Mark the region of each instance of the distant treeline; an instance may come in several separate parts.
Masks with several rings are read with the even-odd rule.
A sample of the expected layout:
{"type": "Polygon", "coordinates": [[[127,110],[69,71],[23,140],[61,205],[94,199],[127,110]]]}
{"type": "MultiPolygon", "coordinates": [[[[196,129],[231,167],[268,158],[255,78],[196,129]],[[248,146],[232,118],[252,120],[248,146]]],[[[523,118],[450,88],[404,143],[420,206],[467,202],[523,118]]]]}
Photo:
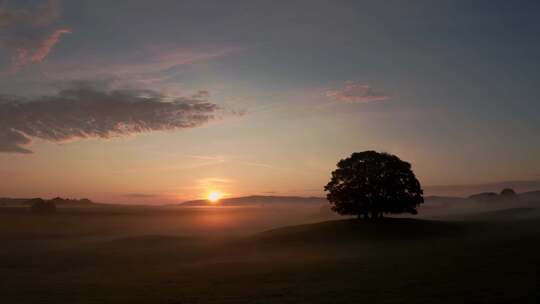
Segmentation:
{"type": "Polygon", "coordinates": [[[513,189],[509,188],[505,188],[498,194],[494,192],[486,192],[473,195],[469,196],[470,199],[477,201],[485,202],[501,200],[512,200],[517,198],[516,192],[513,189]]]}
{"type": "Polygon", "coordinates": [[[40,198],[25,199],[19,198],[0,198],[0,206],[15,207],[27,207],[31,212],[38,213],[43,213],[43,214],[56,212],[57,206],[81,206],[93,204],[91,200],[85,198],[81,199],[72,199],[66,198],[57,197],[48,200],[40,198]]]}

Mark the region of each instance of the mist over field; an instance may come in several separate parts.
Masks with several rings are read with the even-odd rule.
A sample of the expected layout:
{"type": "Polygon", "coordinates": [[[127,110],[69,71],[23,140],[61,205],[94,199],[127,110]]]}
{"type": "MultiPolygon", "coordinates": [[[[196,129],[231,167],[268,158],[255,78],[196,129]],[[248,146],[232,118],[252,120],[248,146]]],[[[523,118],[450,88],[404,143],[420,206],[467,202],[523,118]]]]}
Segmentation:
{"type": "Polygon", "coordinates": [[[290,197],[281,204],[277,198],[238,199],[243,205],[219,206],[136,206],[91,204],[59,206],[55,214],[34,214],[18,202],[0,207],[0,271],[11,279],[1,282],[2,297],[14,303],[102,302],[157,303],[274,303],[306,301],[312,303],[349,303],[359,298],[383,303],[429,301],[452,303],[472,294],[478,294],[491,303],[515,302],[534,303],[538,299],[536,267],[540,253],[540,201],[536,193],[518,194],[519,201],[477,201],[461,198],[428,198],[417,217],[388,218],[373,222],[338,216],[317,198],[294,203],[290,197]]]}
{"type": "MultiPolygon", "coordinates": [[[[331,206],[325,198],[282,197],[276,196],[253,196],[247,197],[225,199],[217,205],[212,204],[205,200],[189,201],[172,205],[145,205],[133,206],[93,203],[82,204],[75,202],[68,202],[59,205],[58,214],[43,217],[43,220],[51,221],[46,225],[35,225],[32,220],[37,218],[28,212],[24,200],[8,199],[0,199],[2,206],[1,213],[22,216],[28,219],[17,225],[27,225],[26,233],[32,234],[55,235],[73,234],[73,238],[80,233],[85,236],[85,230],[102,229],[112,236],[144,235],[201,236],[233,236],[248,235],[279,227],[352,218],[338,215],[331,210],[331,206]],[[68,230],[66,223],[70,225],[68,230]]],[[[519,217],[535,217],[540,206],[540,190],[518,194],[511,198],[481,195],[477,197],[450,197],[428,196],[419,208],[419,214],[413,218],[443,220],[449,218],[453,219],[491,212],[510,210],[523,210],[519,217]]],[[[0,234],[7,234],[17,232],[8,226],[8,231],[1,231],[0,234]]],[[[397,217],[411,217],[405,214],[397,217]]]]}

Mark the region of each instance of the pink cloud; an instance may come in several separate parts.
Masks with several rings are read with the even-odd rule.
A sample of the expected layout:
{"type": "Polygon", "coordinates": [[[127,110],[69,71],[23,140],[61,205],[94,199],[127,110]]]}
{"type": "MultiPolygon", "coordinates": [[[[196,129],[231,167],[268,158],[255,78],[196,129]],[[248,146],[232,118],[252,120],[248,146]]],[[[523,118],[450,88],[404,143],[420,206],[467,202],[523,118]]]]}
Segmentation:
{"type": "Polygon", "coordinates": [[[71,29],[65,28],[61,28],[54,30],[52,27],[60,15],[60,9],[58,1],[50,0],[33,9],[19,9],[9,8],[4,5],[0,5],[0,30],[5,34],[0,37],[0,47],[6,49],[11,53],[12,59],[10,71],[15,72],[24,66],[29,64],[42,62],[49,54],[54,46],[59,42],[61,36],[67,33],[71,33],[71,29]]]}
{"type": "Polygon", "coordinates": [[[72,30],[67,28],[63,28],[65,29],[59,29],[57,30],[43,41],[42,42],[38,49],[34,52],[30,58],[31,63],[32,62],[41,62],[49,53],[54,46],[59,40],[61,35],[65,34],[72,33],[72,30]]]}
{"type": "Polygon", "coordinates": [[[325,93],[326,96],[333,99],[338,102],[355,103],[369,103],[379,101],[384,101],[390,99],[390,97],[382,92],[372,89],[369,85],[356,82],[352,81],[347,81],[343,88],[335,90],[326,90],[325,93]]]}

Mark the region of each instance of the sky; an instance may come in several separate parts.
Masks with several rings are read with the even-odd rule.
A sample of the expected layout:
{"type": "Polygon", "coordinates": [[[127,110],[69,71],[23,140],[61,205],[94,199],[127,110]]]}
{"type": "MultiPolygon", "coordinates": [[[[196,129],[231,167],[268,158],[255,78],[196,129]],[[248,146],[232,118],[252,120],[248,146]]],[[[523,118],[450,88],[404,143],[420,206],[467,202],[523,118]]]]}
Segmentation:
{"type": "Polygon", "coordinates": [[[540,2],[534,1],[187,1],[146,0],[114,1],[16,1],[0,1],[0,196],[29,197],[85,197],[104,202],[133,203],[168,203],[205,197],[210,191],[220,191],[227,196],[258,195],[320,196],[338,160],[356,151],[373,150],[392,153],[411,163],[413,169],[428,194],[448,194],[467,185],[499,185],[502,180],[540,188],[540,59],[540,2]]]}

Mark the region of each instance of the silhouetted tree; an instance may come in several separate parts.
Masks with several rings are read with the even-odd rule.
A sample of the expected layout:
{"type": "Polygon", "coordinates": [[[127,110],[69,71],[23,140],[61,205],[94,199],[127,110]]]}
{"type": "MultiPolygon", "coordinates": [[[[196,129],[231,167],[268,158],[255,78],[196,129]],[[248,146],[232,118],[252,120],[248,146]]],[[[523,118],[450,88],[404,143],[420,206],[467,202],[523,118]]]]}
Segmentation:
{"type": "Polygon", "coordinates": [[[47,201],[40,198],[37,198],[29,200],[30,210],[31,211],[35,213],[52,213],[56,212],[56,204],[52,201],[47,201]]]}
{"type": "Polygon", "coordinates": [[[348,158],[340,160],[337,165],[337,169],[333,171],[331,179],[324,189],[327,193],[327,198],[332,205],[332,210],[343,215],[355,215],[359,218],[363,215],[365,219],[370,218],[374,219],[379,218],[388,213],[393,214],[406,213],[417,214],[416,207],[423,202],[423,191],[419,182],[411,169],[411,165],[394,155],[372,151],[363,151],[365,152],[354,153],[348,158]]]}
{"type": "Polygon", "coordinates": [[[500,195],[506,198],[513,198],[516,194],[516,192],[511,188],[506,188],[501,191],[500,195]]]}
{"type": "Polygon", "coordinates": [[[517,198],[516,192],[511,188],[506,188],[501,191],[500,196],[503,200],[507,200],[508,201],[513,200],[517,198]]]}

